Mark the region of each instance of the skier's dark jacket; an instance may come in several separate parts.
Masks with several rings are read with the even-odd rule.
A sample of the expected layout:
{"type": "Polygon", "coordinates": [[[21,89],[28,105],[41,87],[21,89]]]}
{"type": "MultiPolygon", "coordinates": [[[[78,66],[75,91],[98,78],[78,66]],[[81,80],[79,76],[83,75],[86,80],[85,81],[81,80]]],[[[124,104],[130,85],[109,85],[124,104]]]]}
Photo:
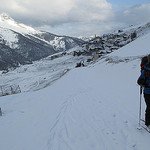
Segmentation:
{"type": "Polygon", "coordinates": [[[144,87],[144,93],[149,94],[150,94],[150,67],[147,66],[149,65],[145,65],[143,70],[140,76],[137,81],[138,84],[144,87]]]}

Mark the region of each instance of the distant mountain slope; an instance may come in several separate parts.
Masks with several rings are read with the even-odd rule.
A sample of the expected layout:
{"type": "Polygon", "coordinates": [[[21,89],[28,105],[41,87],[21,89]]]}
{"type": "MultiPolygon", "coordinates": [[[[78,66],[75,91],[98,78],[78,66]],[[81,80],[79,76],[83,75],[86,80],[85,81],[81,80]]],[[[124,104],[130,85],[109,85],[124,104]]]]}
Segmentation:
{"type": "Polygon", "coordinates": [[[30,63],[33,61],[38,60],[42,58],[44,58],[50,55],[61,51],[65,51],[69,49],[79,45],[83,43],[83,40],[78,39],[76,38],[64,36],[58,36],[50,33],[38,31],[30,27],[23,24],[19,24],[6,14],[1,14],[0,17],[0,63],[0,70],[6,69],[10,67],[16,67],[20,64],[23,64],[30,63]]]}
{"type": "Polygon", "coordinates": [[[112,33],[101,35],[103,36],[97,36],[91,39],[83,44],[81,50],[80,48],[79,52],[75,52],[75,55],[82,55],[80,54],[87,55],[96,55],[99,57],[108,53],[109,53],[113,52],[126,45],[138,38],[149,33],[150,33],[150,23],[144,23],[139,25],[133,26],[131,26],[127,28],[121,30],[117,30],[117,31],[112,33]]]}

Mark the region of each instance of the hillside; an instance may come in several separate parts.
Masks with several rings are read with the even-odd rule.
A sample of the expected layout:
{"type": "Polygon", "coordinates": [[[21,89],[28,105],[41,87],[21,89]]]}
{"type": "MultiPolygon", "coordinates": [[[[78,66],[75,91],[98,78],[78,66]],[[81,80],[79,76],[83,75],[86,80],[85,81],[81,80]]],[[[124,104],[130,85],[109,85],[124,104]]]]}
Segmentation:
{"type": "MultiPolygon", "coordinates": [[[[137,130],[138,124],[139,100],[139,87],[136,82],[137,79],[140,73],[140,58],[145,55],[149,54],[150,40],[150,33],[147,34],[135,40],[127,45],[108,55],[103,56],[94,64],[85,67],[73,69],[68,72],[62,77],[51,85],[46,88],[34,92],[30,92],[13,95],[0,98],[0,107],[2,108],[3,114],[0,118],[0,134],[1,132],[0,141],[1,149],[6,150],[26,149],[31,150],[35,149],[38,150],[104,150],[149,150],[149,142],[150,134],[143,130],[137,130]]],[[[144,118],[144,113],[145,105],[142,97],[142,118],[144,118]]]]}
{"type": "Polygon", "coordinates": [[[113,52],[126,45],[138,38],[144,35],[145,35],[150,32],[150,23],[145,23],[134,26],[131,26],[127,28],[115,31],[111,33],[104,34],[101,36],[96,36],[88,41],[86,41],[83,45],[82,43],[82,48],[79,49],[77,53],[74,54],[76,55],[81,55],[79,54],[87,55],[91,55],[95,56],[96,54],[99,58],[100,57],[106,54],[113,52]]]}
{"type": "Polygon", "coordinates": [[[56,52],[66,51],[70,49],[83,43],[83,41],[74,37],[62,36],[55,35],[47,32],[39,31],[36,30],[31,27],[19,23],[14,20],[9,16],[6,14],[1,14],[0,17],[0,70],[6,70],[12,68],[18,67],[18,66],[26,64],[30,64],[34,61],[39,60],[53,54],[58,53],[56,52]]]}
{"type": "Polygon", "coordinates": [[[2,71],[0,73],[1,78],[0,83],[1,87],[0,91],[0,95],[2,95],[2,93],[10,93],[11,89],[10,86],[14,85],[16,86],[20,85],[19,86],[22,92],[33,91],[35,91],[46,87],[49,86],[55,81],[60,78],[70,70],[75,68],[76,64],[82,62],[80,61],[84,61],[86,62],[88,58],[92,58],[89,56],[76,56],[74,57],[72,53],[73,52],[66,52],[65,54],[61,53],[56,53],[58,54],[53,55],[41,60],[33,62],[33,64],[23,65],[22,65],[14,70],[8,72],[2,71]]]}
{"type": "MultiPolygon", "coordinates": [[[[50,85],[71,69],[75,68],[79,63],[83,62],[85,66],[86,66],[95,62],[98,58],[100,59],[104,57],[108,57],[109,55],[107,54],[112,53],[111,57],[112,56],[118,52],[119,54],[121,49],[124,49],[124,46],[130,47],[130,42],[134,43],[134,41],[138,41],[140,37],[144,35],[148,36],[147,33],[150,32],[150,24],[148,23],[146,24],[136,26],[132,26],[121,31],[119,30],[112,34],[106,34],[101,37],[99,36],[90,40],[90,41],[82,44],[82,46],[75,46],[74,48],[70,49],[67,51],[60,52],[52,55],[41,60],[32,62],[32,65],[20,65],[20,67],[7,71],[9,72],[5,71],[0,72],[1,77],[0,84],[2,87],[0,91],[0,95],[2,95],[2,93],[10,93],[11,87],[9,86],[20,86],[22,92],[32,91],[41,89],[50,85]],[[136,36],[133,38],[131,38],[133,33],[136,33],[136,36]]],[[[149,50],[147,45],[148,41],[149,38],[146,39],[148,40],[144,39],[145,44],[142,45],[137,42],[138,45],[137,48],[138,53],[143,53],[144,50],[148,51],[149,50]]],[[[121,59],[116,57],[114,58],[109,58],[108,61],[111,62],[127,61],[131,59],[128,58],[123,58],[123,60],[118,60],[121,59]]],[[[130,52],[129,52],[125,50],[124,53],[125,53],[132,56],[132,52],[135,56],[134,51],[130,50],[135,48],[133,47],[129,48],[130,52]]],[[[39,58],[41,53],[37,53],[37,57],[39,58]]],[[[22,57],[18,57],[18,59],[22,60],[22,57]]],[[[16,54],[15,56],[14,60],[16,58],[16,54]]]]}

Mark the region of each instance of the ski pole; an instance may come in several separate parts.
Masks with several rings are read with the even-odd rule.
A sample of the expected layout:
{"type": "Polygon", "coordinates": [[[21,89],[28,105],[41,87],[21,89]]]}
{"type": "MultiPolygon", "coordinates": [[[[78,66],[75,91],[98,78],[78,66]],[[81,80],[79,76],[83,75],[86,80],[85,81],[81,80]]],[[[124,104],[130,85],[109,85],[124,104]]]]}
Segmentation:
{"type": "Polygon", "coordinates": [[[141,125],[141,103],[142,91],[142,86],[140,86],[140,103],[139,116],[139,128],[141,125]]]}

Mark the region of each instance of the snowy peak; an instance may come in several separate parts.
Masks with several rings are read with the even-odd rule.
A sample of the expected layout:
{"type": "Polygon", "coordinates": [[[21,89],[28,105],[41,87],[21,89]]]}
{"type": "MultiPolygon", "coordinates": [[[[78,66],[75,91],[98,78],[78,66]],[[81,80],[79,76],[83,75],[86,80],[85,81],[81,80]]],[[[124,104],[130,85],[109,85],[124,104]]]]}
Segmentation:
{"type": "Polygon", "coordinates": [[[18,32],[22,34],[27,34],[31,33],[34,34],[39,33],[39,31],[37,31],[31,27],[25,25],[17,22],[7,14],[3,13],[4,14],[0,14],[0,27],[10,29],[16,32],[18,32]]]}
{"type": "Polygon", "coordinates": [[[3,13],[1,14],[0,15],[0,20],[3,21],[9,20],[10,22],[10,20],[13,21],[15,21],[8,15],[9,14],[3,13]]]}
{"type": "Polygon", "coordinates": [[[41,59],[58,52],[65,51],[69,50],[69,49],[79,45],[79,44],[83,43],[83,41],[76,38],[69,37],[65,36],[60,36],[45,32],[43,32],[36,30],[29,26],[17,22],[8,15],[4,13],[0,15],[0,48],[1,46],[0,53],[0,70],[7,69],[11,67],[16,67],[22,64],[32,63],[32,61],[35,61],[41,59]]]}

